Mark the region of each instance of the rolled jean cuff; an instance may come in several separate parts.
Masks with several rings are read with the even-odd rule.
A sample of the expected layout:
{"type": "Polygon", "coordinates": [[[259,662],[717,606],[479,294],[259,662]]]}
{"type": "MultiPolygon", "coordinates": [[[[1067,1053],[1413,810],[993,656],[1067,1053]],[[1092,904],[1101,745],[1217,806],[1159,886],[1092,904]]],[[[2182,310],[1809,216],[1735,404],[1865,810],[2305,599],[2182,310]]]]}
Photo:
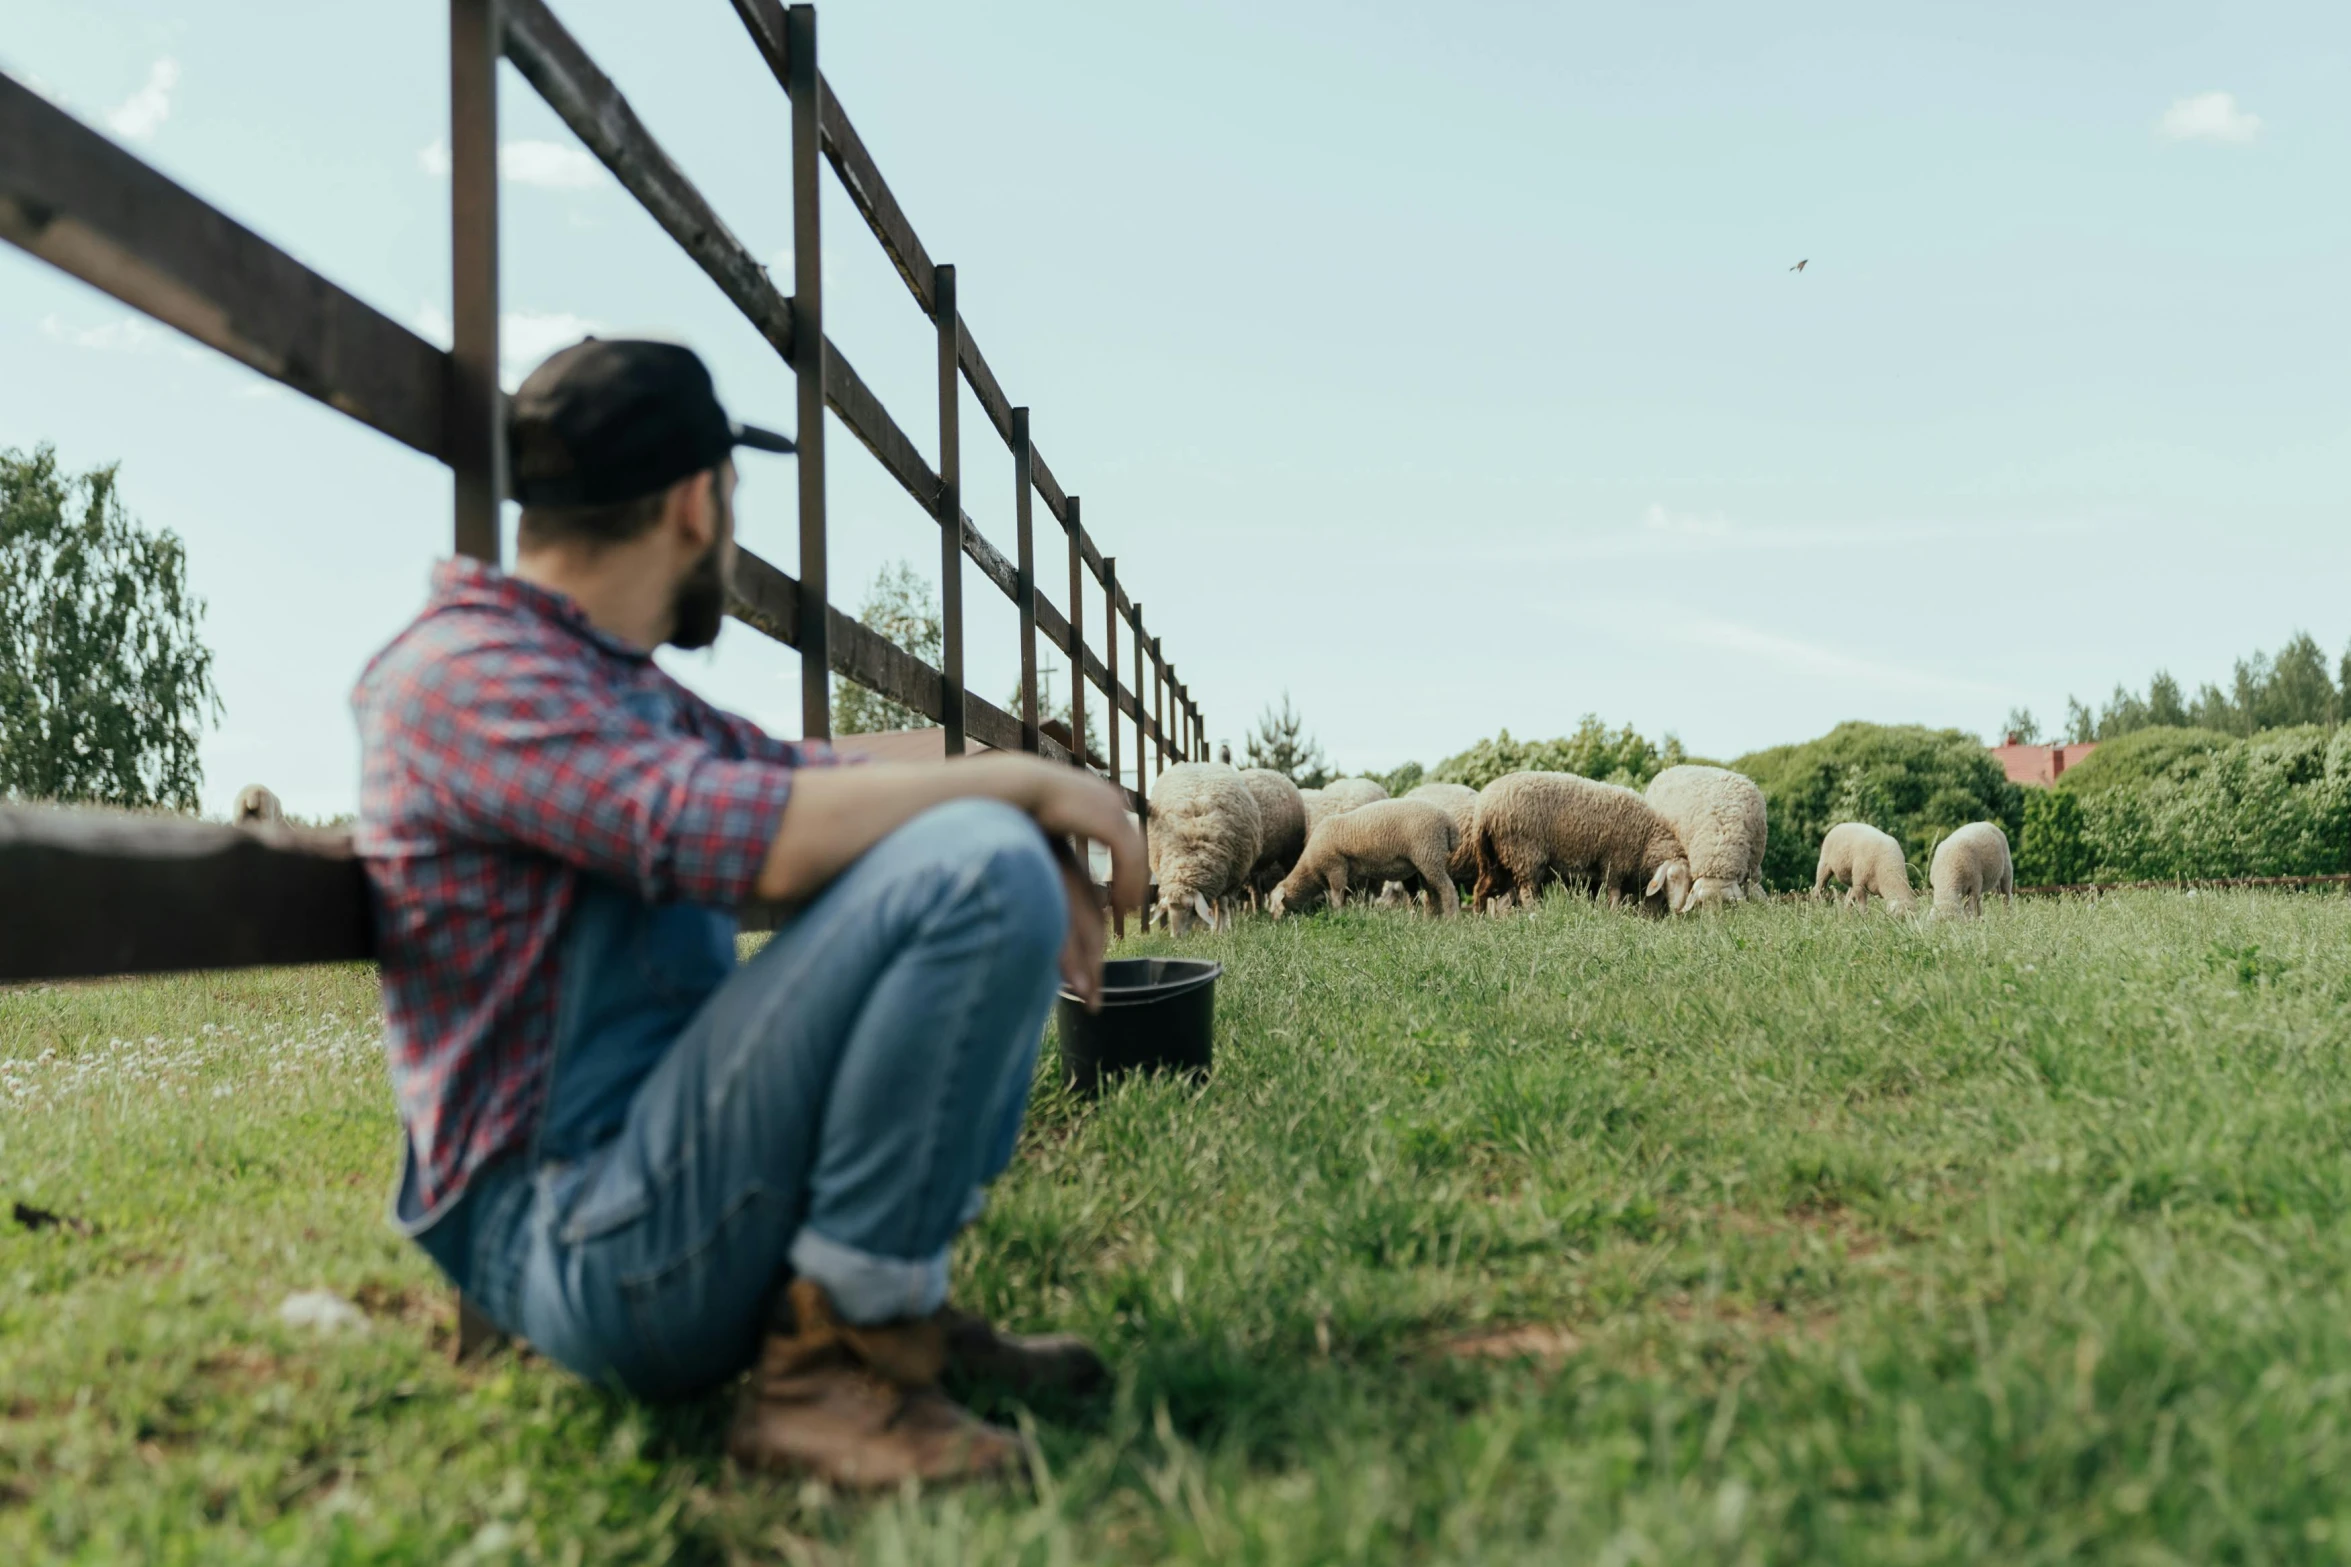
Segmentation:
{"type": "Polygon", "coordinates": [[[861,1325],[928,1316],[945,1304],[948,1288],[948,1250],[944,1246],[931,1258],[911,1260],[881,1256],[849,1247],[804,1226],[789,1247],[788,1261],[794,1274],[822,1285],[842,1320],[861,1325]]]}

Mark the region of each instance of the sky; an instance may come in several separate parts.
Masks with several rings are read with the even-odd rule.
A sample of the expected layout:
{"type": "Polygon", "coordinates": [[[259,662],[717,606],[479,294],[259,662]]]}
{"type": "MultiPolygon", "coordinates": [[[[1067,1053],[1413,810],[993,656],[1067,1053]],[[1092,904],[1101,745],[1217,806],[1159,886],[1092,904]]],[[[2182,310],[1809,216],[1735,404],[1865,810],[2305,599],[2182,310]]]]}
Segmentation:
{"type": "MultiPolygon", "coordinates": [[[[1563,734],[1588,712],[1723,758],[1862,718],[1996,733],[2014,705],[2043,717],[2166,667],[2191,686],[2304,628],[2333,650],[2351,640],[2351,8],[2319,3],[1645,5],[1209,3],[1167,6],[830,0],[819,8],[822,66],[935,260],[956,262],[965,321],[1222,740],[1287,693],[1343,769],[1435,761],[1492,733],[1563,734]]],[[[414,613],[452,528],[445,470],[0,246],[0,448],[53,444],[69,469],[119,462],[129,508],[186,540],[226,714],[202,747],[208,809],[261,780],[304,814],[352,809],[358,770],[347,692],[368,657],[414,613]]],[[[448,313],[445,24],[439,7],[11,0],[0,65],[391,317],[445,341],[448,313]]],[[[587,330],[694,342],[738,418],[791,429],[791,377],[755,332],[508,68],[501,75],[508,375],[587,330]]],[[[553,2],[734,231],[789,284],[788,107],[725,3],[553,2]]],[[[822,230],[828,331],[925,451],[936,452],[931,329],[830,176],[822,230]]],[[[936,530],[836,422],[831,440],[831,583],[845,609],[889,560],[937,572],[936,530]]],[[[786,735],[798,728],[797,655],[735,624],[712,653],[663,655],[682,680],[786,735]]],[[[796,569],[791,460],[747,455],[737,504],[745,542],[796,569]]],[[[984,695],[1008,693],[1018,667],[1012,606],[967,566],[968,670],[984,695]]],[[[965,395],[966,505],[987,537],[1012,549],[1011,462],[965,395]]]]}

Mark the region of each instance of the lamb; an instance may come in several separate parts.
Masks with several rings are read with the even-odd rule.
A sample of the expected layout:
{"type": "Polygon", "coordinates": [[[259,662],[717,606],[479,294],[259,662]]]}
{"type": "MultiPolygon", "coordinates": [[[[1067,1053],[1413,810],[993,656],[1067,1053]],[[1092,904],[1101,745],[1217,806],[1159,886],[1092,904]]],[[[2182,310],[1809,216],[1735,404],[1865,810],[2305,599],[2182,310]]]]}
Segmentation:
{"type": "Polygon", "coordinates": [[[1389,797],[1385,788],[1372,780],[1360,778],[1339,779],[1321,789],[1300,791],[1306,807],[1308,832],[1330,817],[1389,797]]]}
{"type": "Polygon", "coordinates": [[[1474,822],[1477,877],[1472,905],[1482,911],[1495,896],[1516,892],[1523,906],[1535,903],[1549,874],[1586,881],[1614,907],[1626,893],[1644,898],[1663,893],[1666,910],[1676,913],[1686,905],[1690,888],[1688,857],[1669,823],[1635,791],[1566,773],[1528,772],[1507,775],[1488,785],[1479,797],[1474,822]]]}
{"type": "Polygon", "coordinates": [[[240,790],[232,807],[231,820],[234,825],[245,826],[283,823],[284,815],[279,798],[268,787],[252,783],[240,790]]]}
{"type": "Polygon", "coordinates": [[[1271,892],[1297,863],[1307,837],[1307,814],[1301,791],[1286,774],[1267,768],[1247,768],[1238,775],[1250,792],[1260,812],[1261,838],[1258,856],[1249,874],[1247,890],[1255,900],[1271,892]]]}
{"type": "Polygon", "coordinates": [[[1262,841],[1262,820],[1253,794],[1234,769],[1215,763],[1178,763],[1159,775],[1150,790],[1149,855],[1151,874],[1158,887],[1158,911],[1166,914],[1171,934],[1184,935],[1194,911],[1212,931],[1220,927],[1219,909],[1245,889],[1262,841]]]}
{"type": "Polygon", "coordinates": [[[1915,907],[1915,894],[1909,883],[1904,853],[1898,839],[1864,822],[1844,822],[1831,828],[1822,842],[1814,889],[1817,898],[1833,877],[1849,885],[1845,901],[1852,907],[1865,907],[1870,892],[1877,892],[1890,912],[1907,913],[1915,907]]]}
{"type": "Polygon", "coordinates": [[[1298,863],[1274,891],[1267,907],[1276,920],[1293,911],[1306,912],[1327,898],[1333,907],[1343,907],[1350,885],[1369,890],[1390,879],[1416,884],[1431,893],[1430,917],[1451,917],[1459,912],[1459,899],[1447,869],[1453,846],[1454,829],[1448,815],[1426,801],[1379,800],[1331,817],[1311,832],[1298,863]]]}
{"type": "Polygon", "coordinates": [[[1935,916],[1963,915],[1980,916],[1984,892],[2003,893],[2012,908],[2014,894],[2013,867],[2006,835],[1996,823],[1981,821],[1958,828],[1937,846],[1932,857],[1929,877],[1935,916]]]}
{"type": "Polygon", "coordinates": [[[1765,896],[1761,876],[1767,832],[1766,802],[1760,788],[1746,776],[1718,767],[1684,763],[1664,769],[1649,784],[1644,798],[1671,825],[1688,853],[1691,889],[1684,911],[1717,902],[1728,904],[1765,896]]]}
{"type": "Polygon", "coordinates": [[[1479,791],[1462,784],[1434,782],[1421,784],[1402,798],[1423,800],[1446,812],[1456,828],[1456,842],[1449,866],[1451,876],[1457,886],[1474,886],[1476,874],[1474,823],[1479,791]]]}

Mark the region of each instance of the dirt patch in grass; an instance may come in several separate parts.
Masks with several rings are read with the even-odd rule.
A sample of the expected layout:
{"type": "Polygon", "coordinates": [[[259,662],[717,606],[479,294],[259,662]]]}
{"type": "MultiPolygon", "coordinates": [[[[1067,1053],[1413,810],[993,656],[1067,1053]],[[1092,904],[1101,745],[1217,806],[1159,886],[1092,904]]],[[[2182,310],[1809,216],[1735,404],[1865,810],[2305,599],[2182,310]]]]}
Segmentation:
{"type": "Polygon", "coordinates": [[[276,1355],[254,1344],[235,1343],[206,1353],[198,1358],[193,1369],[197,1376],[241,1388],[249,1388],[284,1380],[290,1373],[287,1364],[276,1355]]]}
{"type": "Polygon", "coordinates": [[[1724,1327],[1764,1340],[1806,1339],[1821,1342],[1831,1334],[1839,1315],[1833,1308],[1792,1311],[1780,1300],[1751,1303],[1719,1299],[1703,1300],[1683,1294],[1664,1300],[1657,1309],[1681,1326],[1724,1327]]]}
{"type": "Polygon", "coordinates": [[[1501,1361],[1530,1362],[1546,1369],[1556,1369],[1585,1347],[1583,1338],[1568,1327],[1556,1324],[1525,1324],[1482,1330],[1449,1338],[1438,1346],[1439,1352],[1450,1358],[1501,1361]]]}

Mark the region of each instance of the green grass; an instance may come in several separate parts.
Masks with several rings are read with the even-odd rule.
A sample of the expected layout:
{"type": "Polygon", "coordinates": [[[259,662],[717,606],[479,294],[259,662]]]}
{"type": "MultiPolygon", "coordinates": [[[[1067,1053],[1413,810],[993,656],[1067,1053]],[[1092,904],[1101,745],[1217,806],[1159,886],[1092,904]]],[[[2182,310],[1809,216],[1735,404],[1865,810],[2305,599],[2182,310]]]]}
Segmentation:
{"type": "Polygon", "coordinates": [[[1014,1324],[1090,1333],[1121,1373],[1113,1401],[1032,1416],[1047,1466],[1037,1493],[961,1492],[857,1502],[733,1476],[716,1452],[727,1405],[637,1409],[527,1357],[448,1366],[446,1294],[381,1220],[395,1139],[362,969],[0,991],[0,1172],[12,1197],[96,1220],[98,1235],[0,1230],[0,1560],[335,1560],[1414,1561],[2282,1561],[2351,1555],[2351,901],[2317,896],[2153,894],[1997,911],[1970,928],[1782,905],[1660,925],[1554,900],[1532,918],[1435,926],[1395,912],[1298,919],[1187,944],[1222,959],[1217,1073],[1205,1089],[1131,1083],[1091,1109],[1043,1098],[1016,1168],[958,1254],[957,1296],[1014,1324]],[[323,1284],[368,1306],[370,1331],[331,1338],[278,1324],[285,1295],[323,1284]]]}

